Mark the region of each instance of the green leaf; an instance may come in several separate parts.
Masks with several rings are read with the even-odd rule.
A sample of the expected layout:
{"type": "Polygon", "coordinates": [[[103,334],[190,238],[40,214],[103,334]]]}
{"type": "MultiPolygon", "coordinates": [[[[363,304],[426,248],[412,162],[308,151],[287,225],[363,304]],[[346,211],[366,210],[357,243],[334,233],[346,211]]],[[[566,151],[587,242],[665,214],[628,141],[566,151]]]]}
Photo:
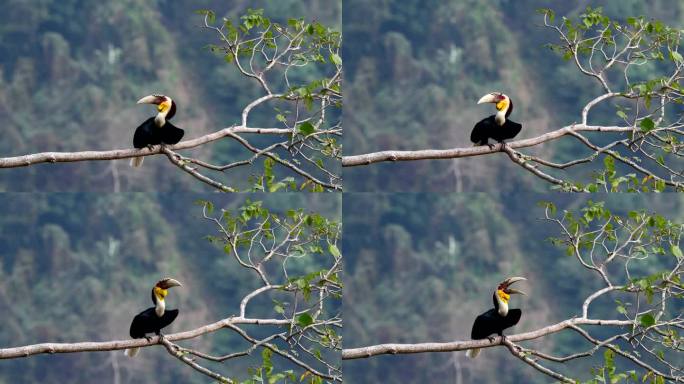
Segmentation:
{"type": "Polygon", "coordinates": [[[604,165],[606,170],[610,172],[614,172],[615,170],[615,161],[613,157],[609,156],[608,156],[604,158],[604,165]]]}
{"type": "Polygon", "coordinates": [[[678,245],[672,245],[671,250],[673,255],[678,259],[684,257],[684,255],[678,245]]]}
{"type": "Polygon", "coordinates": [[[195,13],[198,14],[203,15],[206,17],[209,24],[213,24],[215,21],[215,14],[212,10],[202,9],[200,10],[196,10],[195,13]]]}
{"type": "Polygon", "coordinates": [[[655,318],[649,313],[643,315],[639,317],[640,325],[643,327],[649,327],[655,325],[655,318]]]}
{"type": "Polygon", "coordinates": [[[299,278],[294,281],[294,282],[296,286],[300,289],[303,289],[308,286],[308,282],[304,279],[303,278],[299,278]]]}
{"type": "Polygon", "coordinates": [[[621,110],[618,110],[616,113],[619,117],[625,120],[627,119],[627,116],[625,112],[621,110]]]}
{"type": "Polygon", "coordinates": [[[338,248],[335,244],[330,244],[329,247],[329,252],[336,258],[340,258],[342,257],[340,252],[338,248]]]}
{"type": "Polygon", "coordinates": [[[263,367],[267,374],[267,375],[271,373],[273,369],[272,359],[271,361],[272,351],[266,347],[262,352],[263,367]]]}
{"type": "Polygon", "coordinates": [[[655,128],[655,124],[652,119],[648,118],[644,118],[640,123],[641,131],[644,132],[648,132],[654,129],[655,128]]]}
{"type": "Polygon", "coordinates": [[[297,323],[301,328],[311,325],[314,321],[311,315],[307,313],[302,313],[304,314],[300,314],[297,318],[297,323]]]}
{"type": "Polygon", "coordinates": [[[331,53],[330,57],[330,61],[334,64],[340,66],[338,65],[342,65],[342,60],[340,56],[336,53],[331,53]]]}
{"type": "Polygon", "coordinates": [[[307,136],[315,132],[315,128],[309,121],[303,123],[298,126],[298,132],[305,136],[307,136]]]}
{"type": "Polygon", "coordinates": [[[614,353],[612,350],[608,349],[604,352],[604,356],[605,364],[606,369],[610,370],[614,368],[614,353]]]}

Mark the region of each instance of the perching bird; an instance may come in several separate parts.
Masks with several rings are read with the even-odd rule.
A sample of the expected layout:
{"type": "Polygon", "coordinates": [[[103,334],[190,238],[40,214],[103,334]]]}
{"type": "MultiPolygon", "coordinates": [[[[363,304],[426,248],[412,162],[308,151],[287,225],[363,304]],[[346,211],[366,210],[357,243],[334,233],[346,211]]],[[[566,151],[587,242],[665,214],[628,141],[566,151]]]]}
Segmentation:
{"type": "MultiPolygon", "coordinates": [[[[509,309],[508,305],[511,294],[525,294],[524,292],[511,288],[510,285],[518,281],[527,280],[522,277],[510,277],[500,283],[493,295],[494,308],[478,316],[473,325],[470,338],[476,340],[488,338],[493,339],[489,336],[496,334],[503,337],[503,330],[513,326],[519,322],[521,315],[521,309],[509,309]]],[[[471,349],[466,352],[467,357],[475,358],[478,354],[480,350],[477,348],[471,349]]]]}
{"type": "MultiPolygon", "coordinates": [[[[173,322],[179,313],[179,309],[166,310],[165,299],[168,293],[169,288],[183,285],[176,280],[171,278],[165,278],[158,281],[152,289],[151,296],[154,306],[147,309],[135,316],[131,324],[129,333],[131,337],[135,339],[140,338],[150,338],[147,334],[161,335],[161,330],[173,322]]],[[[125,354],[130,357],[136,356],[140,348],[131,348],[125,350],[125,354]]]]}
{"type": "Polygon", "coordinates": [[[512,139],[521,131],[522,125],[507,119],[513,110],[513,105],[512,101],[507,95],[497,92],[492,92],[482,97],[477,104],[490,103],[494,103],[498,112],[478,122],[472,130],[470,140],[476,145],[487,145],[491,147],[494,146],[488,142],[490,138],[500,143],[504,143],[504,140],[512,139]]]}
{"type": "MultiPolygon", "coordinates": [[[[184,134],[184,130],[175,126],[168,121],[176,114],[176,104],[170,97],[163,95],[149,95],[138,100],[137,104],[156,104],[158,112],[155,117],[151,117],[141,124],[136,130],[134,134],[133,143],[134,147],[138,149],[160,144],[176,144],[181,140],[184,134]]],[[[132,167],[139,167],[143,164],[144,157],[141,156],[132,158],[130,163],[132,167]]]]}

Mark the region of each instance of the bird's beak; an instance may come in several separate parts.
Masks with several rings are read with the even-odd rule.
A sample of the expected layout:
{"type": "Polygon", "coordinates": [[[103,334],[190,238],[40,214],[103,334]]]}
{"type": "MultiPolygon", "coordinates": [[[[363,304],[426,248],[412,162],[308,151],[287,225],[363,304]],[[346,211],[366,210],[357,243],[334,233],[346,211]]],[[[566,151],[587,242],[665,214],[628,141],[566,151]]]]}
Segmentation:
{"type": "Polygon", "coordinates": [[[492,103],[496,103],[496,97],[494,94],[490,93],[480,98],[477,104],[492,103]]]}
{"type": "Polygon", "coordinates": [[[517,294],[526,295],[526,293],[522,291],[515,289],[510,288],[506,290],[506,293],[511,294],[517,294]]]}
{"type": "Polygon", "coordinates": [[[170,278],[166,279],[164,279],[161,283],[161,288],[166,289],[178,286],[178,287],[182,287],[182,284],[178,281],[174,279],[170,278]]]}
{"type": "Polygon", "coordinates": [[[520,281],[526,281],[527,279],[523,277],[510,277],[500,283],[500,286],[503,287],[504,292],[508,293],[509,294],[519,294],[526,295],[525,293],[521,291],[516,289],[510,288],[510,285],[520,281]]]}
{"type": "Polygon", "coordinates": [[[503,281],[501,284],[511,285],[512,284],[519,281],[526,281],[527,279],[523,277],[511,277],[503,281]]]}
{"type": "Polygon", "coordinates": [[[138,100],[136,104],[155,104],[157,105],[161,103],[160,97],[155,95],[148,95],[138,100]]]}

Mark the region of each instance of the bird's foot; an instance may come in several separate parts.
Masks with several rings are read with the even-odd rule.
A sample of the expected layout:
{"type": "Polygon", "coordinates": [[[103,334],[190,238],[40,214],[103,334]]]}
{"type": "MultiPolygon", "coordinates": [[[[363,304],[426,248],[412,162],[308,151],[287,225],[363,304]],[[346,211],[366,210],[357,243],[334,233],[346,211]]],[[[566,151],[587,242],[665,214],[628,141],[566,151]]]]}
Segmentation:
{"type": "Polygon", "coordinates": [[[145,339],[149,342],[153,341],[152,340],[152,337],[150,336],[144,336],[145,339]]]}
{"type": "Polygon", "coordinates": [[[488,336],[487,339],[491,342],[493,343],[496,339],[494,336],[488,336]]]}
{"type": "Polygon", "coordinates": [[[154,149],[154,145],[150,144],[149,144],[145,146],[147,147],[146,148],[151,151],[154,149]]]}
{"type": "Polygon", "coordinates": [[[160,332],[159,334],[158,332],[158,336],[159,338],[158,340],[160,344],[165,338],[164,334],[160,332]]]}
{"type": "Polygon", "coordinates": [[[487,143],[485,144],[490,148],[488,149],[493,150],[495,146],[495,144],[487,143]]]}
{"type": "Polygon", "coordinates": [[[507,340],[505,335],[501,334],[500,337],[501,335],[501,344],[505,344],[506,340],[507,340]]]}
{"type": "Polygon", "coordinates": [[[506,148],[507,145],[505,141],[501,141],[500,144],[501,144],[500,149],[501,152],[503,152],[507,149],[506,148]]]}

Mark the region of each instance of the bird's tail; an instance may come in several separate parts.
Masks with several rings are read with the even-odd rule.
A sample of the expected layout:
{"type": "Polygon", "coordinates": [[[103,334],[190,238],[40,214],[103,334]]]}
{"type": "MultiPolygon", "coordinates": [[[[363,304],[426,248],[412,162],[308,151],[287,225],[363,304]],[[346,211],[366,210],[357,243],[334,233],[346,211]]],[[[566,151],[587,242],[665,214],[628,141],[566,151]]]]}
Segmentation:
{"type": "Polygon", "coordinates": [[[129,357],[135,357],[138,353],[140,348],[134,347],[136,348],[131,348],[125,349],[124,354],[129,357]]]}
{"type": "Polygon", "coordinates": [[[132,167],[137,168],[143,165],[144,157],[140,156],[139,157],[135,157],[131,158],[130,165],[132,167]]]}
{"type": "Polygon", "coordinates": [[[473,359],[477,357],[480,352],[480,349],[478,348],[474,348],[472,349],[468,349],[466,352],[466,356],[473,359]]]}

